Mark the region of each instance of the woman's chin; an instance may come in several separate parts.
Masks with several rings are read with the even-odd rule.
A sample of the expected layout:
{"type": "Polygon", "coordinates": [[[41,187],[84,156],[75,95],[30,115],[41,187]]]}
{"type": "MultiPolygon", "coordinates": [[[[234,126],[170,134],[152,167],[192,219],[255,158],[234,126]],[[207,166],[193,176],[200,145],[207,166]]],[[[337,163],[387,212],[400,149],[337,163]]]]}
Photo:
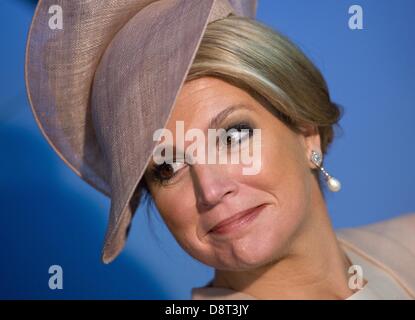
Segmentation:
{"type": "Polygon", "coordinates": [[[261,267],[279,259],[287,250],[288,239],[293,232],[296,223],[283,224],[281,219],[276,220],[276,212],[272,210],[264,210],[258,217],[241,228],[227,233],[219,234],[208,234],[209,240],[205,243],[209,248],[204,247],[210,252],[196,259],[205,264],[220,270],[238,271],[249,270],[261,267]]]}
{"type": "Polygon", "coordinates": [[[213,267],[223,270],[236,271],[241,271],[259,268],[268,264],[278,259],[284,251],[284,247],[277,244],[281,243],[283,242],[277,242],[274,235],[270,235],[266,236],[262,235],[264,241],[258,242],[258,237],[246,237],[233,242],[231,247],[226,251],[217,252],[216,257],[217,262],[213,267]]]}

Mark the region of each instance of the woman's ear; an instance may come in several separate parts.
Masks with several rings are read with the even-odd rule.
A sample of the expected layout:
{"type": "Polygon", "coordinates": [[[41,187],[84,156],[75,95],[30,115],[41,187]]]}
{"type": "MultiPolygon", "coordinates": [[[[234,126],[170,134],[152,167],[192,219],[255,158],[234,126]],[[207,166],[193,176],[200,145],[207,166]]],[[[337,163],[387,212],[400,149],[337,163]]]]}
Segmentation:
{"type": "Polygon", "coordinates": [[[312,125],[306,125],[301,127],[301,140],[302,138],[304,148],[305,156],[308,162],[315,169],[315,165],[311,163],[310,159],[312,150],[313,150],[321,154],[321,141],[318,126],[312,125]]]}

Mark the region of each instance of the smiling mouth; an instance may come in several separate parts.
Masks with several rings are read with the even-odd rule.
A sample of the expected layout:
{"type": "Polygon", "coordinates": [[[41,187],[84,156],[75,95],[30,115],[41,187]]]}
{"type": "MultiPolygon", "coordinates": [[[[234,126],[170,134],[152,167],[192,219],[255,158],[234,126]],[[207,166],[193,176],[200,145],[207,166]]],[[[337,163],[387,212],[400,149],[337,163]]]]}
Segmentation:
{"type": "Polygon", "coordinates": [[[256,207],[247,210],[241,213],[235,215],[223,221],[211,229],[209,230],[208,234],[226,234],[239,229],[248,224],[256,218],[265,206],[265,203],[256,207]]]}

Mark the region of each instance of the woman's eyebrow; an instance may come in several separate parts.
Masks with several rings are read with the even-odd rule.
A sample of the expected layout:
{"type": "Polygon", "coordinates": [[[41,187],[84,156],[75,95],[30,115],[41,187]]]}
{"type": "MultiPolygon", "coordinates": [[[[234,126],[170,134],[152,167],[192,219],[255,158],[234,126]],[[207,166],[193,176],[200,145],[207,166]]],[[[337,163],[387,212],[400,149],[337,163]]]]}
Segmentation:
{"type": "Polygon", "coordinates": [[[239,103],[230,106],[226,108],[213,117],[209,122],[208,127],[209,128],[217,129],[218,128],[220,123],[229,116],[229,115],[237,110],[242,109],[250,109],[248,105],[244,103],[239,103]]]}

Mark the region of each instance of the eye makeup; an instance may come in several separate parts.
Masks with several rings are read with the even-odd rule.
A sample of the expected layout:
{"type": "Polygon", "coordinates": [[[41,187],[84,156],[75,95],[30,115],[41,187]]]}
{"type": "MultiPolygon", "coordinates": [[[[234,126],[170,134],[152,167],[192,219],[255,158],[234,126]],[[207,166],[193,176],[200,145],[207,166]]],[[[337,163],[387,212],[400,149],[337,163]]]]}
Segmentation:
{"type": "MultiPolygon", "coordinates": [[[[233,148],[240,146],[244,142],[252,137],[254,129],[253,124],[248,120],[235,120],[224,128],[225,132],[219,136],[219,146],[217,142],[217,147],[222,148],[228,148],[229,152],[233,148]]],[[[178,160],[174,159],[171,161],[158,164],[154,163],[150,165],[150,178],[158,185],[168,185],[174,182],[175,179],[181,171],[185,169],[189,165],[182,159],[178,160]]]]}

